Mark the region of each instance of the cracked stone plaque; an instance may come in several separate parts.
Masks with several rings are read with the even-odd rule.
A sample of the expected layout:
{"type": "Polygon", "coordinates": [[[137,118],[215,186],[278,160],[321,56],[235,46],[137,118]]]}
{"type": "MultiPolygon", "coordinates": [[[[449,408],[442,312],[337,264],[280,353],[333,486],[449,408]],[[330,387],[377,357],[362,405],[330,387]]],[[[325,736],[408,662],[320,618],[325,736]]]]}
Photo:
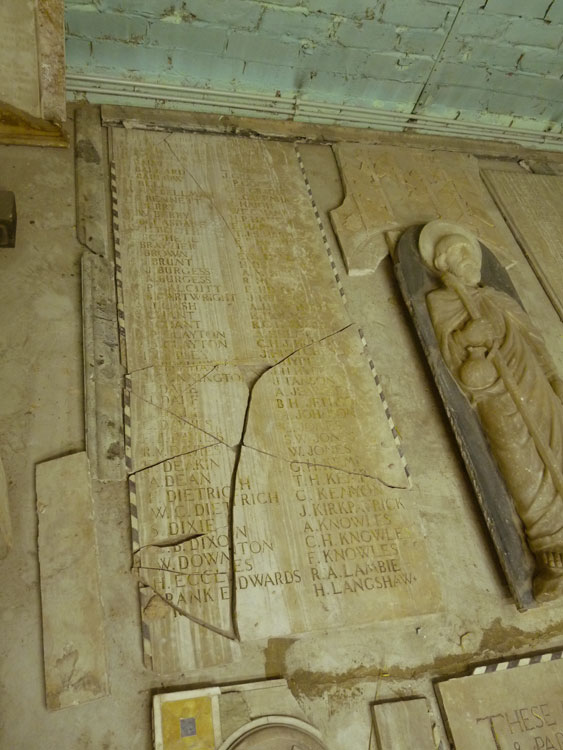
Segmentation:
{"type": "Polygon", "coordinates": [[[242,641],[435,611],[440,597],[426,557],[424,537],[398,436],[357,328],[351,325],[326,253],[293,145],[216,136],[113,130],[113,205],[122,353],[127,369],[125,396],[126,451],[131,497],[134,570],[140,581],[145,663],[159,673],[185,671],[237,659],[242,641]]]}
{"type": "Polygon", "coordinates": [[[482,238],[485,243],[494,250],[508,268],[513,263],[509,249],[515,242],[480,178],[478,160],[472,155],[399,147],[347,144],[338,144],[333,147],[342,177],[345,191],[345,201],[331,213],[331,220],[340,244],[349,275],[361,275],[374,272],[380,262],[388,253],[389,236],[397,237],[409,226],[425,223],[434,219],[443,219],[462,224],[482,238]]]}
{"type": "Polygon", "coordinates": [[[177,364],[172,366],[151,367],[133,373],[127,377],[125,400],[130,405],[131,427],[131,443],[130,470],[136,471],[156,464],[172,456],[197,450],[219,444],[235,447],[240,442],[248,400],[247,373],[241,368],[223,365],[212,366],[204,365],[189,366],[177,364]]]}
{"type": "Polygon", "coordinates": [[[129,485],[134,488],[130,499],[136,503],[139,533],[138,548],[134,554],[135,569],[144,585],[148,586],[178,612],[232,638],[230,594],[231,578],[230,497],[235,458],[235,452],[224,445],[216,445],[164,461],[156,466],[135,474],[129,485]]]}
{"type": "Polygon", "coordinates": [[[116,129],[111,132],[116,166],[117,216],[122,272],[124,317],[127,343],[127,365],[129,372],[160,364],[271,364],[307,344],[337,331],[349,322],[322,245],[311,206],[292,145],[209,135],[172,134],[116,129]]]}
{"type": "Polygon", "coordinates": [[[563,747],[563,663],[561,652],[479,668],[470,676],[452,679],[437,684],[436,688],[448,732],[457,750],[558,750],[563,747]]]}

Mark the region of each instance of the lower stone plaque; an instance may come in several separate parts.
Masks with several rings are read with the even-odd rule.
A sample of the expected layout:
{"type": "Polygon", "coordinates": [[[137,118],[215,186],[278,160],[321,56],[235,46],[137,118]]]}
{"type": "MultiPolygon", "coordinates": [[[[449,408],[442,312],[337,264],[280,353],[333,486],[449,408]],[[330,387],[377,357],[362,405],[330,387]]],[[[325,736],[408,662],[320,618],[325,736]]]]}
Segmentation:
{"type": "MultiPolygon", "coordinates": [[[[251,390],[241,451],[223,442],[195,449],[130,475],[135,569],[142,584],[157,597],[147,612],[155,611],[160,628],[168,604],[177,623],[189,621],[192,632],[203,626],[230,643],[352,625],[436,611],[440,596],[429,565],[417,507],[417,490],[408,488],[408,477],[390,433],[359,334],[352,327],[301,350],[263,373],[251,390]]],[[[156,634],[154,617],[146,622],[151,631],[153,665],[163,672],[163,658],[155,649],[166,631],[156,634]]],[[[200,651],[194,662],[218,663],[226,657],[211,650],[205,659],[200,651]]]]}
{"type": "Polygon", "coordinates": [[[443,708],[447,728],[456,750],[556,750],[563,749],[563,661],[559,652],[480,668],[473,675],[450,680],[437,684],[437,694],[443,708]]]}

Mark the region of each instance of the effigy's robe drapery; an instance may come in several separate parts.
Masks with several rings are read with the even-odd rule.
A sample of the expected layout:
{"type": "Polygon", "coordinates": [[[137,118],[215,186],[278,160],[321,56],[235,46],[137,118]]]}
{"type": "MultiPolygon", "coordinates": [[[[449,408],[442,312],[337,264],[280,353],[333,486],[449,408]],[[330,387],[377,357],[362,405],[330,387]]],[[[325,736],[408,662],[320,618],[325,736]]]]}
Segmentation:
{"type": "MultiPolygon", "coordinates": [[[[455,376],[456,364],[451,371],[445,360],[431,319],[427,302],[429,297],[439,290],[448,294],[435,304],[440,308],[440,313],[451,322],[440,333],[441,342],[448,340],[449,356],[461,358],[453,333],[470,319],[459,299],[454,301],[449,291],[439,287],[441,281],[424,264],[419,254],[418,239],[422,227],[418,226],[405,231],[399,240],[394,257],[394,271],[403,297],[421,343],[457,442],[508,584],[519,609],[524,610],[534,606],[533,579],[536,567],[536,560],[530,549],[522,520],[516,510],[514,500],[492,450],[485,428],[465,391],[459,384],[455,376]]],[[[509,300],[508,306],[514,313],[514,321],[525,318],[517,293],[506,271],[487,248],[482,245],[482,283],[509,300]]],[[[509,327],[517,327],[517,323],[512,321],[509,327]]],[[[510,408],[505,399],[500,402],[510,408]]],[[[508,357],[508,349],[503,352],[508,357]]],[[[504,331],[505,322],[501,322],[504,331]]]]}
{"type": "MultiPolygon", "coordinates": [[[[549,470],[543,461],[516,402],[500,374],[483,387],[469,385],[464,377],[462,366],[467,356],[466,348],[459,343],[457,336],[471,317],[455,289],[443,288],[429,293],[427,303],[442,355],[459,385],[474,405],[517,511],[524,524],[529,545],[536,556],[563,552],[563,499],[556,488],[549,470]]],[[[563,469],[563,405],[549,383],[556,374],[553,365],[539,333],[533,329],[524,311],[512,297],[491,287],[464,289],[478,315],[491,323],[500,356],[508,368],[519,395],[533,415],[534,421],[544,443],[548,445],[557,465],[563,469]]]]}

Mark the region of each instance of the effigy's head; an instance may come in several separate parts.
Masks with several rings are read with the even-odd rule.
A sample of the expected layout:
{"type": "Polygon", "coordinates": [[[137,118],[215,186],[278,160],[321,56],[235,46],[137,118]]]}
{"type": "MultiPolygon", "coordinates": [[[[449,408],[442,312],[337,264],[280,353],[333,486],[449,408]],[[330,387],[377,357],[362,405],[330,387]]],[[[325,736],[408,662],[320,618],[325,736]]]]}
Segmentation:
{"type": "Polygon", "coordinates": [[[452,274],[468,285],[475,285],[479,283],[481,276],[481,263],[482,257],[481,250],[478,240],[469,231],[458,225],[440,220],[436,220],[425,225],[421,232],[419,240],[419,249],[424,262],[434,273],[438,272],[441,275],[447,272],[452,274]]]}

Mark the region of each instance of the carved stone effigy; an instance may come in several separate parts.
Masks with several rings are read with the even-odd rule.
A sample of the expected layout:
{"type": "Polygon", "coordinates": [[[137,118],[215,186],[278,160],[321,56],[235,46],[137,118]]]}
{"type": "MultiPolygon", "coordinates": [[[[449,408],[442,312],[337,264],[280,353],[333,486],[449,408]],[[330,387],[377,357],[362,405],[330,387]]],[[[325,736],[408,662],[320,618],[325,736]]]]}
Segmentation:
{"type": "Polygon", "coordinates": [[[529,606],[533,597],[543,602],[563,593],[563,386],[542,339],[525,312],[507,274],[484,246],[463,227],[443,221],[432,221],[420,231],[411,228],[401,239],[395,266],[401,289],[415,322],[469,472],[515,597],[521,606],[529,606]],[[513,506],[521,523],[522,538],[512,512],[513,506]],[[524,537],[532,559],[522,543],[524,537]],[[533,574],[533,592],[529,584],[533,574]]]}

